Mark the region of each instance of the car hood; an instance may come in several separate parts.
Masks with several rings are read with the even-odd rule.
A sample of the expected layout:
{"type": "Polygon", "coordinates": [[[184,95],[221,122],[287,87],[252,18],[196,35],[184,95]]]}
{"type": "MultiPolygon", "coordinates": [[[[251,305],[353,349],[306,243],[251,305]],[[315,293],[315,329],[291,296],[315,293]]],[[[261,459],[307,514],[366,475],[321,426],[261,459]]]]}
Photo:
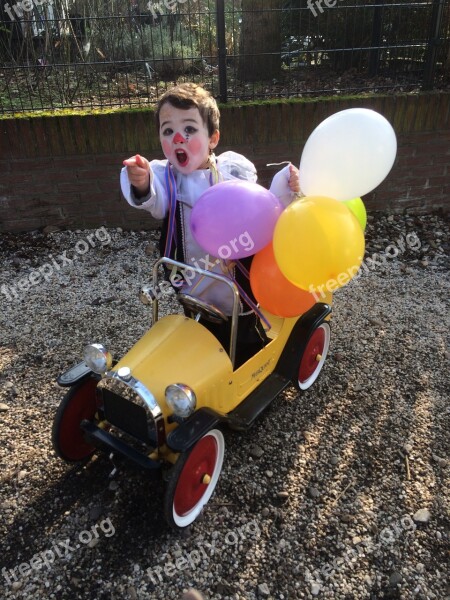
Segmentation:
{"type": "Polygon", "coordinates": [[[193,389],[199,401],[198,407],[204,404],[205,396],[211,402],[215,390],[228,381],[232,373],[232,366],[228,355],[215,337],[203,325],[183,315],[169,315],[157,321],[149,331],[138,341],[112,370],[117,371],[122,367],[128,367],[134,377],[143,383],[152,393],[160,404],[165,404],[164,393],[167,386],[174,383],[184,383],[193,389]]]}

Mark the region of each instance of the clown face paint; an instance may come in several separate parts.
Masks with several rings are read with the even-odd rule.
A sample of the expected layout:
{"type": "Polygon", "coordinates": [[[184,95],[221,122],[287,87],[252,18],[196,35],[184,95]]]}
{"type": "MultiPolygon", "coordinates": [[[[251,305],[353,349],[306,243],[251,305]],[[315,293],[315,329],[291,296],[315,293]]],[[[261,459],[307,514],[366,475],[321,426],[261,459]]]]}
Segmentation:
{"type": "Polygon", "coordinates": [[[182,174],[187,174],[199,169],[208,168],[208,159],[210,152],[218,143],[218,131],[210,137],[206,126],[197,108],[191,108],[186,110],[176,108],[167,103],[162,106],[160,113],[160,141],[165,156],[182,174]]]}

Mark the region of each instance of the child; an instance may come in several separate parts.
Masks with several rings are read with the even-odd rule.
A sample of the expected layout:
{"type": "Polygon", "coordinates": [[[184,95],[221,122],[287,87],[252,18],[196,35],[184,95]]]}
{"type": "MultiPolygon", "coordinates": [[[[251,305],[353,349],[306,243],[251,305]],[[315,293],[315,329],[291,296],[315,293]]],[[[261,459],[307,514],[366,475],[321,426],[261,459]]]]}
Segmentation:
{"type": "MultiPolygon", "coordinates": [[[[161,254],[187,264],[191,264],[235,279],[248,296],[246,302],[241,301],[238,334],[236,363],[240,364],[263,347],[267,340],[259,319],[251,307],[253,299],[248,281],[234,263],[209,256],[196,242],[190,230],[190,216],[192,208],[202,193],[215,183],[232,179],[238,179],[256,182],[257,177],[254,165],[243,156],[233,152],[226,152],[215,158],[214,151],[219,142],[219,110],[213,97],[203,88],[193,83],[185,83],[168,90],[161,98],[157,106],[156,117],[162,149],[166,159],[149,161],[139,155],[126,159],[121,174],[121,187],[123,195],[131,206],[149,211],[154,218],[164,220],[160,245],[161,254]]],[[[233,298],[229,287],[218,281],[186,270],[182,282],[179,274],[172,273],[170,279],[173,286],[218,308],[227,315],[231,315],[233,298]]],[[[298,170],[290,164],[280,171],[274,178],[271,189],[286,206],[300,190],[298,170]]],[[[205,326],[212,331],[227,349],[229,344],[230,320],[220,326],[204,322],[205,326]]]]}

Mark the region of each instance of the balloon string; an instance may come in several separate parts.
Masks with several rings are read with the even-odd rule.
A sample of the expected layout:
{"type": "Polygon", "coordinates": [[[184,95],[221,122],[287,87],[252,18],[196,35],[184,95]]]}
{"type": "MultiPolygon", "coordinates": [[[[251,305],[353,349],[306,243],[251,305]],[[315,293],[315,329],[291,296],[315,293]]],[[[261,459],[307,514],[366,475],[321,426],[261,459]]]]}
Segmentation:
{"type": "Polygon", "coordinates": [[[174,236],[175,225],[176,205],[177,201],[176,184],[175,176],[174,175],[169,162],[168,161],[165,171],[165,182],[169,200],[168,213],[168,228],[164,252],[164,256],[170,257],[172,249],[172,245],[174,236]]]}
{"type": "Polygon", "coordinates": [[[236,265],[238,268],[244,275],[247,279],[250,279],[250,274],[249,272],[243,264],[238,260],[236,261],[236,265]]]}
{"type": "MultiPolygon", "coordinates": [[[[236,278],[233,278],[234,282],[237,286],[241,296],[250,308],[257,316],[266,326],[265,330],[268,331],[272,328],[271,324],[264,316],[257,306],[247,294],[237,281],[236,278]]],[[[250,275],[249,272],[241,262],[238,259],[235,264],[238,269],[244,274],[244,276],[250,279],[250,275]]]]}
{"type": "Polygon", "coordinates": [[[283,162],[273,163],[267,163],[266,166],[278,166],[285,165],[289,165],[292,163],[289,161],[281,161],[283,162]]]}
{"type": "Polygon", "coordinates": [[[251,299],[246,293],[240,284],[236,280],[235,278],[232,278],[238,289],[241,297],[244,301],[250,308],[259,318],[263,322],[265,326],[265,331],[269,331],[272,327],[270,322],[266,319],[262,313],[251,299]]]}

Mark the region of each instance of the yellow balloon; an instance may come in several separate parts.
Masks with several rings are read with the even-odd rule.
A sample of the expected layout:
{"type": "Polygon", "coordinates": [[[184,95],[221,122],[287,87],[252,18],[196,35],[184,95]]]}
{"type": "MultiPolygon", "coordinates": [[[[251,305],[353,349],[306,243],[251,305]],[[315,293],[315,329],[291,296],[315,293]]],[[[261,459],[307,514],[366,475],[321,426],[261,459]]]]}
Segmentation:
{"type": "Polygon", "coordinates": [[[365,206],[361,198],[353,198],[355,199],[348,200],[343,202],[352,212],[356,217],[360,224],[364,232],[367,224],[367,215],[366,211],[365,206]]]}
{"type": "Polygon", "coordinates": [[[357,219],[343,203],[331,198],[316,196],[309,196],[293,202],[283,212],[277,222],[274,232],[273,244],[275,259],[284,276],[295,285],[308,291],[325,291],[332,292],[349,282],[357,272],[363,259],[365,245],[363,232],[357,219]]]}

